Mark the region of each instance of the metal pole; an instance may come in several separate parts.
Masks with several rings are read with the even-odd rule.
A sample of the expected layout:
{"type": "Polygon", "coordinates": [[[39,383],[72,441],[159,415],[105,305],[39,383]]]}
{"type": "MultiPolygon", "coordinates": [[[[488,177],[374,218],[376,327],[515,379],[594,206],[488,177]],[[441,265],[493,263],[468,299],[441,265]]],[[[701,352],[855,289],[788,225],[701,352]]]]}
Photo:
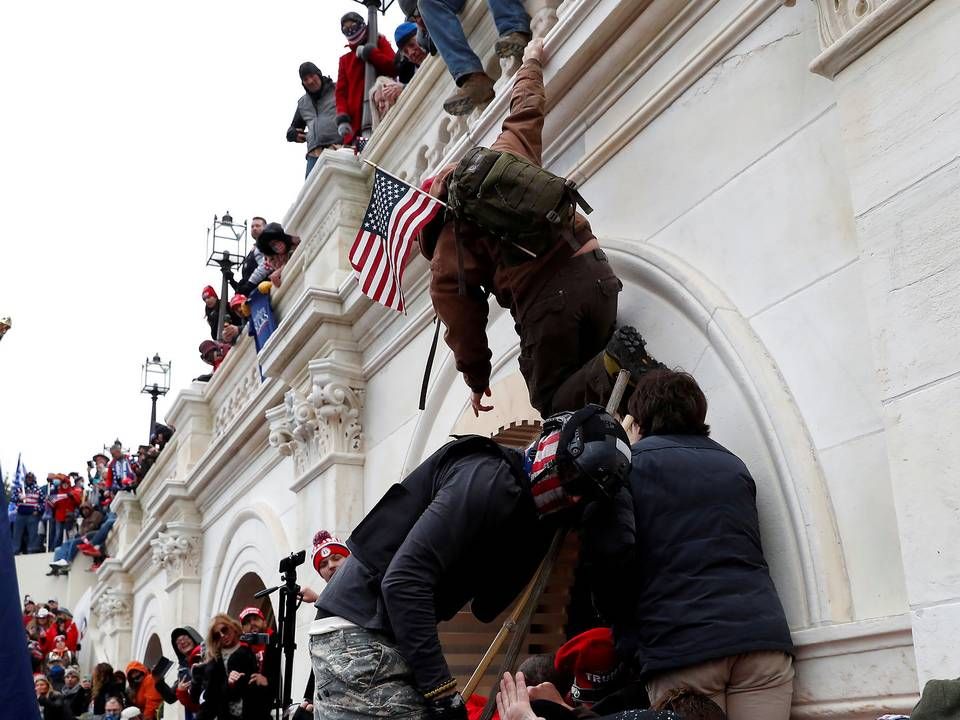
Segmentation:
{"type": "Polygon", "coordinates": [[[223,329],[225,321],[227,305],[228,279],[232,264],[228,252],[224,251],[221,259],[219,263],[222,275],[221,291],[219,303],[219,307],[217,327],[217,340],[223,342],[223,329]]]}
{"type": "Polygon", "coordinates": [[[156,384],[154,384],[150,392],[151,398],[151,414],[150,427],[148,437],[148,443],[153,433],[156,423],[156,409],[158,397],[160,393],[156,384]]]}
{"type": "MultiPolygon", "coordinates": [[[[369,96],[377,77],[376,69],[372,63],[367,61],[365,71],[365,85],[363,99],[363,107],[361,131],[362,136],[368,137],[372,131],[372,115],[369,96]]],[[[378,26],[378,18],[379,0],[364,0],[368,10],[367,28],[368,27],[367,43],[376,47],[379,39],[378,26]]]]}

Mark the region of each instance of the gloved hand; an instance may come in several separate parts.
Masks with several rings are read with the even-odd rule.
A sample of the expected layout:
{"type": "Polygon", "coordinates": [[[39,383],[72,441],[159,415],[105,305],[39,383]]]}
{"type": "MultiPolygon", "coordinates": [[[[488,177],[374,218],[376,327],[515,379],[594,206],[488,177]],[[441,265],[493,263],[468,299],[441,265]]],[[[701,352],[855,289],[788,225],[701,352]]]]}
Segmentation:
{"type": "Polygon", "coordinates": [[[427,717],[431,720],[468,720],[466,706],[460,693],[455,694],[436,699],[428,700],[426,705],[427,713],[427,717]]]}
{"type": "Polygon", "coordinates": [[[357,57],[366,62],[369,62],[373,52],[375,48],[375,46],[371,44],[365,44],[357,47],[356,52],[357,57]]]}
{"type": "Polygon", "coordinates": [[[346,137],[352,133],[352,125],[348,122],[343,122],[338,124],[338,132],[342,139],[346,140],[346,137]]]}

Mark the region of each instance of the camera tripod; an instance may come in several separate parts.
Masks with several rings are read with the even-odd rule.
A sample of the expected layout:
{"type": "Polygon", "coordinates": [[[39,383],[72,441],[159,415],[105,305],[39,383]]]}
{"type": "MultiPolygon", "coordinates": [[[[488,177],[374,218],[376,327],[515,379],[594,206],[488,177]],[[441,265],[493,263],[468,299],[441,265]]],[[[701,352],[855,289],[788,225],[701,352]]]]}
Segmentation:
{"type": "Polygon", "coordinates": [[[259,599],[279,590],[278,617],[278,634],[279,640],[272,643],[271,654],[275,654],[278,648],[282,652],[284,661],[281,675],[281,665],[278,661],[269,671],[269,678],[277,693],[272,701],[278,717],[292,704],[292,679],[294,659],[294,653],[297,647],[295,638],[296,628],[296,612],[301,602],[299,594],[301,589],[297,582],[297,567],[305,562],[305,550],[297,553],[293,553],[279,562],[279,569],[283,583],[256,593],[255,597],[259,599]]]}

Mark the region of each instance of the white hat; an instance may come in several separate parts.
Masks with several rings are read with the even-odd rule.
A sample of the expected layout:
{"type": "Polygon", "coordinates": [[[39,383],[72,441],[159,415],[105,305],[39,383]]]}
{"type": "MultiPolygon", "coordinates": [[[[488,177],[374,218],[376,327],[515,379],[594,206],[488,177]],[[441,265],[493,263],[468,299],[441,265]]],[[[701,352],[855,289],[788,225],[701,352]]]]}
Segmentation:
{"type": "Polygon", "coordinates": [[[120,718],[125,719],[142,718],[142,713],[140,709],[136,706],[132,706],[124,709],[121,713],[120,718]]]}
{"type": "Polygon", "coordinates": [[[46,607],[41,607],[37,612],[37,617],[40,618],[46,617],[52,614],[50,612],[46,607]]]}

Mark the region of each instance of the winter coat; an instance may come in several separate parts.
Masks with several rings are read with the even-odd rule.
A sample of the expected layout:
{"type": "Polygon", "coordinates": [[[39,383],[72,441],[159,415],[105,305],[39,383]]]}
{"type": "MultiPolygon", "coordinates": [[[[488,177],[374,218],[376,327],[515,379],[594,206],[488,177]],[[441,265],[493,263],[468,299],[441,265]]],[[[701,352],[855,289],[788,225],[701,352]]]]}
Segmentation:
{"type": "Polygon", "coordinates": [[[105,518],[104,514],[100,510],[86,504],[81,506],[81,521],[79,531],[79,536],[82,537],[89,535],[96,531],[102,524],[105,518]],[[84,507],[91,507],[90,513],[84,517],[82,511],[84,507]]]}
{"type": "MultiPolygon", "coordinates": [[[[365,84],[366,62],[357,57],[356,48],[348,45],[349,51],[340,57],[336,86],[336,116],[348,116],[353,130],[352,134],[344,138],[343,142],[349,144],[355,135],[359,134],[362,124],[362,112],[365,84]]],[[[395,52],[390,43],[384,36],[380,34],[376,48],[371,52],[370,61],[376,71],[377,76],[394,77],[396,72],[394,65],[395,52]]]]}
{"type": "Polygon", "coordinates": [[[230,704],[242,699],[242,713],[239,720],[267,720],[270,716],[271,693],[268,688],[259,686],[249,681],[251,675],[258,672],[258,662],[251,649],[242,643],[229,657],[226,664],[220,659],[209,662],[208,681],[204,695],[204,701],[197,716],[201,720],[234,720],[237,716],[230,714],[230,704]],[[228,685],[227,678],[233,670],[241,673],[245,676],[232,685],[228,685]]]}
{"type": "Polygon", "coordinates": [[[84,689],[80,684],[71,688],[66,686],[62,687],[61,693],[74,716],[79,716],[88,711],[91,698],[91,694],[89,690],[84,689]]]}
{"type": "Polygon", "coordinates": [[[53,517],[56,522],[63,523],[67,521],[70,514],[76,511],[82,503],[83,491],[81,487],[65,486],[61,485],[52,496],[48,495],[47,501],[53,509],[53,517]]]}
{"type": "Polygon", "coordinates": [[[53,651],[55,644],[55,640],[57,636],[62,635],[65,637],[66,644],[69,650],[76,652],[79,639],[79,632],[75,623],[71,620],[66,620],[61,622],[54,622],[45,632],[45,641],[44,646],[47,652],[53,651]]]}
{"type": "MultiPolygon", "coordinates": [[[[460,238],[466,294],[459,293],[459,267],[455,222],[441,213],[422,231],[420,239],[421,252],[431,263],[430,293],[435,310],[446,328],[445,339],[468,386],[477,393],[488,387],[491,370],[490,355],[486,333],[488,310],[487,291],[492,292],[502,307],[511,309],[515,316],[523,316],[529,300],[536,298],[539,290],[554,272],[556,267],[570,259],[574,252],[569,242],[562,240],[537,258],[518,264],[504,264],[500,241],[468,223],[461,223],[460,238]]],[[[537,60],[527,60],[517,73],[511,99],[510,112],[492,149],[510,153],[538,165],[542,165],[542,135],[545,107],[542,66],[537,60]]],[[[578,213],[574,225],[574,242],[580,248],[595,239],[588,221],[578,213]]],[[[430,194],[443,200],[447,200],[447,182],[456,165],[448,165],[439,172],[431,186],[430,194]]]]}
{"type": "Polygon", "coordinates": [[[468,601],[476,618],[489,623],[513,601],[534,573],[553,536],[555,524],[538,518],[520,453],[500,447],[488,439],[471,435],[442,447],[398,484],[392,486],[346,541],[351,553],[325,588],[317,601],[318,617],[339,616],[369,630],[392,636],[401,655],[410,663],[416,687],[425,692],[452,678],[438,639],[437,622],[452,618],[468,601]],[[491,558],[497,558],[495,572],[478,572],[478,568],[492,568],[491,558]]]}
{"type": "MultiPolygon", "coordinates": [[[[211,308],[205,308],[205,316],[211,331],[211,339],[217,340],[217,328],[219,316],[219,304],[211,308]]],[[[240,327],[244,324],[244,319],[239,316],[233,309],[228,306],[225,315],[224,324],[231,324],[240,327]]]]}
{"type": "Polygon", "coordinates": [[[152,719],[156,717],[156,712],[163,704],[163,699],[155,686],[155,681],[150,672],[143,663],[132,661],[126,667],[125,672],[128,676],[131,671],[141,671],[145,676],[139,687],[134,691],[131,685],[129,688],[130,694],[134,699],[132,703],[141,709],[144,718],[152,719]]]}
{"type": "Polygon", "coordinates": [[[259,283],[267,279],[269,272],[266,265],[266,257],[259,248],[255,247],[249,251],[244,260],[241,272],[241,281],[236,285],[235,290],[238,293],[249,296],[257,287],[259,283]]]}
{"type": "Polygon", "coordinates": [[[599,587],[596,596],[612,621],[619,654],[633,659],[637,670],[644,675],[753,651],[792,651],[792,643],[787,621],[762,550],[756,502],[756,486],[747,468],[739,458],[708,437],[693,435],[653,435],[633,445],[630,491],[635,521],[635,557],[630,570],[606,577],[607,587],[599,587]]]}
{"type": "Polygon", "coordinates": [[[194,628],[186,626],[173,629],[171,633],[171,644],[178,661],[178,672],[172,688],[166,681],[165,676],[155,677],[155,686],[165,702],[172,704],[179,701],[186,709],[186,720],[193,720],[195,712],[199,709],[199,705],[190,701],[189,690],[182,690],[178,687],[181,681],[190,679],[190,667],[200,656],[202,652],[202,638],[194,628]],[[185,655],[178,648],[176,641],[182,635],[187,635],[196,643],[192,651],[185,655]]]}
{"type": "Polygon", "coordinates": [[[104,485],[108,488],[115,492],[131,484],[136,480],[132,465],[129,457],[124,456],[117,460],[111,459],[107,466],[107,470],[104,485]]]}
{"type": "Polygon", "coordinates": [[[330,78],[322,76],[322,85],[320,90],[315,93],[306,92],[298,101],[297,108],[291,124],[286,133],[286,139],[291,142],[295,141],[297,131],[306,131],[306,144],[308,153],[317,148],[322,148],[341,143],[342,140],[337,130],[336,84],[330,78]]]}

